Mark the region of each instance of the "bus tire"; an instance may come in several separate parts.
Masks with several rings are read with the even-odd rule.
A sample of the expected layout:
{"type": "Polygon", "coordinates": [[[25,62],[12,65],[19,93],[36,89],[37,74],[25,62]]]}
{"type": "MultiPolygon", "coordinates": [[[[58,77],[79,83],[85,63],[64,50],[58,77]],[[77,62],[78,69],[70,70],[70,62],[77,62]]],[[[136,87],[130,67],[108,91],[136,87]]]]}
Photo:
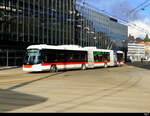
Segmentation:
{"type": "Polygon", "coordinates": [[[108,68],[108,64],[106,62],[104,65],[104,68],[108,68]]]}
{"type": "Polygon", "coordinates": [[[51,65],[50,70],[50,72],[58,72],[57,66],[55,65],[51,65]]]}
{"type": "Polygon", "coordinates": [[[86,64],[82,64],[81,69],[82,70],[86,70],[87,69],[86,64]]]}

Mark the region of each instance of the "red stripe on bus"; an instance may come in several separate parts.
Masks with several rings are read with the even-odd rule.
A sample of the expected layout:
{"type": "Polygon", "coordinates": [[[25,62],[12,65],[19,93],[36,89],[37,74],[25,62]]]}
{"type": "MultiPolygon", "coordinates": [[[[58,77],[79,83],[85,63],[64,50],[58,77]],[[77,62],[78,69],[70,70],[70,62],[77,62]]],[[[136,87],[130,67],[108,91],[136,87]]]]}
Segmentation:
{"type": "Polygon", "coordinates": [[[32,68],[32,65],[23,65],[24,68],[32,68]]]}
{"type": "Polygon", "coordinates": [[[72,65],[83,64],[87,64],[89,62],[73,62],[71,63],[43,63],[42,66],[57,65],[72,65]]]}
{"type": "Polygon", "coordinates": [[[119,60],[118,62],[125,62],[123,60],[119,60]]]}

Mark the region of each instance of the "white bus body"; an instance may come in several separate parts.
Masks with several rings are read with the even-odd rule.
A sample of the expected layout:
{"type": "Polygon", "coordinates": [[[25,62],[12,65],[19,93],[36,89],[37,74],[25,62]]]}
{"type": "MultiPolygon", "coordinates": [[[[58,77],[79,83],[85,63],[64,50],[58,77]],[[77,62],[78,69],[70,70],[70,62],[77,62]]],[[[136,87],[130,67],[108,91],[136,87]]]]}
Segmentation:
{"type": "MultiPolygon", "coordinates": [[[[98,49],[95,47],[82,47],[74,45],[62,45],[58,46],[44,45],[32,45],[27,48],[27,55],[26,55],[23,67],[23,71],[27,71],[34,72],[51,70],[52,71],[70,69],[82,69],[84,70],[88,68],[102,67],[115,66],[121,63],[119,62],[118,64],[116,53],[115,55],[113,50],[98,49]]],[[[118,53],[122,53],[124,52],[118,51],[118,53]]]]}

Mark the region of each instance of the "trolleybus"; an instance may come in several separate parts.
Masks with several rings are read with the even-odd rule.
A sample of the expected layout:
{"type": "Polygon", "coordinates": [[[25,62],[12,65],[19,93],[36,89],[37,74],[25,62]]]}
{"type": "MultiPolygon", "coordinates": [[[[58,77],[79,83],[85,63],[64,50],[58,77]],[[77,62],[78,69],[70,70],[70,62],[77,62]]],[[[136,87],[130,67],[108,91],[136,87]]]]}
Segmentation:
{"type": "Polygon", "coordinates": [[[39,71],[46,71],[48,70],[52,72],[57,72],[58,70],[73,69],[80,69],[85,70],[89,68],[101,67],[105,67],[106,68],[110,66],[119,66],[123,64],[124,63],[123,56],[124,56],[122,51],[118,51],[116,52],[112,50],[98,49],[95,47],[82,47],[74,45],[62,45],[58,46],[46,45],[32,45],[27,48],[27,50],[26,55],[25,55],[23,67],[23,71],[28,71],[32,72],[39,71]]]}

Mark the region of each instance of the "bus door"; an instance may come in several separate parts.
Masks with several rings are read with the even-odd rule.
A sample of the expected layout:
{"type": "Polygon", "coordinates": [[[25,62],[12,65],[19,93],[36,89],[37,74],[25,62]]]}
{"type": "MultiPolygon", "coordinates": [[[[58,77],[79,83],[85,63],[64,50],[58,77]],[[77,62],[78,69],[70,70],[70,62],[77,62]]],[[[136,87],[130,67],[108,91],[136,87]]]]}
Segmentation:
{"type": "Polygon", "coordinates": [[[88,51],[88,67],[90,68],[94,68],[94,58],[93,51],[88,51]]]}
{"type": "Polygon", "coordinates": [[[116,64],[115,65],[116,58],[114,57],[116,57],[113,51],[111,49],[110,54],[110,66],[115,66],[116,64]]]}
{"type": "Polygon", "coordinates": [[[117,66],[117,51],[115,50],[113,50],[113,60],[114,66],[117,66]]]}

